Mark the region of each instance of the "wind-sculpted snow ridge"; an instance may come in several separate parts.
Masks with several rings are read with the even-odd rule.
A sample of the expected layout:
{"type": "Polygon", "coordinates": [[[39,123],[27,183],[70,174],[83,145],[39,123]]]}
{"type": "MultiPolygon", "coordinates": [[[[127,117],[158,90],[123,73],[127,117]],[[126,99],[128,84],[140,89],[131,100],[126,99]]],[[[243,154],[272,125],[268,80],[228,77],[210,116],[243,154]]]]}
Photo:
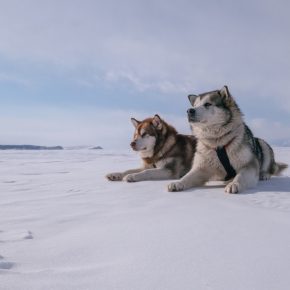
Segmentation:
{"type": "MultiPolygon", "coordinates": [[[[154,289],[175,290],[246,290],[288,290],[290,283],[289,269],[290,265],[290,171],[286,170],[283,176],[259,182],[258,186],[241,194],[225,194],[222,183],[212,182],[203,187],[179,193],[167,193],[166,186],[170,181],[141,182],[137,183],[110,182],[105,179],[106,173],[138,167],[140,163],[138,156],[130,152],[85,149],[81,150],[41,151],[0,151],[0,289],[18,290],[23,289],[35,290],[44,289],[61,290],[65,289],[76,290],[114,289],[121,290],[135,289],[142,290],[154,289]]],[[[276,160],[290,164],[290,148],[275,148],[276,160]]]]}

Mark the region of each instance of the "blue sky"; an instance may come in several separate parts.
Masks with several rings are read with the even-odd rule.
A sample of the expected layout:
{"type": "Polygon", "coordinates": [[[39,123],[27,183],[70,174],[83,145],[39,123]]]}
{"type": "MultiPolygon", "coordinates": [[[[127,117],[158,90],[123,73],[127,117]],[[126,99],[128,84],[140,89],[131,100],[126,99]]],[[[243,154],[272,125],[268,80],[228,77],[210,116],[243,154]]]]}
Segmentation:
{"type": "Polygon", "coordinates": [[[118,1],[65,1],[10,0],[0,2],[0,144],[20,144],[25,143],[51,145],[101,145],[107,148],[128,147],[133,129],[129,118],[133,116],[139,119],[158,113],[184,133],[189,133],[185,112],[189,105],[186,96],[190,93],[198,93],[219,88],[227,83],[245,115],[245,119],[256,134],[274,143],[290,139],[290,57],[290,21],[288,14],[290,7],[290,1],[184,1],[165,1],[161,0],[137,1],[130,0],[118,1]]]}

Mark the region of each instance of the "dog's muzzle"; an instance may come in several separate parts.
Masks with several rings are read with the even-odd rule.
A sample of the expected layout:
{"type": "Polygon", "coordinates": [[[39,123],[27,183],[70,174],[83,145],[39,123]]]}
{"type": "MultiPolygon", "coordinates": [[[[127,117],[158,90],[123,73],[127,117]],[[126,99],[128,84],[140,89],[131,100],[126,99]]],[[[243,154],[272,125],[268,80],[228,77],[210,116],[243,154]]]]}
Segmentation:
{"type": "Polygon", "coordinates": [[[130,144],[131,148],[134,150],[136,150],[136,142],[134,141],[133,140],[130,144]]]}
{"type": "Polygon", "coordinates": [[[195,119],[195,109],[191,108],[187,110],[188,118],[189,121],[194,121],[195,119]]]}

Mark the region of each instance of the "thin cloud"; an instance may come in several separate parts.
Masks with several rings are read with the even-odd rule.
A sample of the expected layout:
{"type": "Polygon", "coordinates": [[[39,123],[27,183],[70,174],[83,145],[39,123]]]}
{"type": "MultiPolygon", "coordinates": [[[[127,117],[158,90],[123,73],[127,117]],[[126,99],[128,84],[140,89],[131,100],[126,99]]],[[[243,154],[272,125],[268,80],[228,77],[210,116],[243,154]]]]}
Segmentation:
{"type": "MultiPolygon", "coordinates": [[[[176,110],[176,117],[185,111],[187,105],[186,94],[220,88],[224,83],[228,85],[243,106],[245,115],[251,118],[268,118],[283,124],[282,117],[290,112],[289,94],[290,90],[290,59],[289,16],[290,2],[282,0],[250,1],[172,1],[156,0],[140,1],[126,0],[122,1],[64,0],[60,1],[12,0],[0,2],[0,60],[6,59],[6,66],[1,66],[0,80],[15,86],[32,84],[30,92],[26,92],[26,100],[42,100],[42,105],[61,106],[62,103],[72,105],[86,104],[81,108],[86,115],[87,100],[95,98],[95,106],[109,108],[113,105],[128,110],[146,110],[150,114],[158,108],[163,112],[169,114],[176,110]]],[[[11,103],[17,107],[20,96],[11,91],[6,91],[11,103]]],[[[68,124],[67,132],[73,133],[68,124]]]]}
{"type": "Polygon", "coordinates": [[[18,85],[27,87],[31,86],[31,81],[22,77],[20,77],[17,75],[9,73],[0,73],[0,83],[5,83],[18,85]]]}

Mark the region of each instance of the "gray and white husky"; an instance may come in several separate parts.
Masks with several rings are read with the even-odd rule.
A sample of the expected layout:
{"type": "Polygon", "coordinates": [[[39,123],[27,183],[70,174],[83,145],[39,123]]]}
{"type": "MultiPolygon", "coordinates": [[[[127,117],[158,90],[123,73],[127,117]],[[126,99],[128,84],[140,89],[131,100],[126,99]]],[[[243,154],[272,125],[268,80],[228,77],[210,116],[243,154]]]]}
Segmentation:
{"type": "Polygon", "coordinates": [[[192,107],[187,112],[190,125],[193,133],[197,139],[197,147],[192,169],[183,178],[176,182],[172,182],[168,187],[168,191],[180,191],[188,189],[192,187],[200,186],[210,180],[226,180],[225,192],[230,193],[236,193],[241,192],[248,188],[256,185],[259,180],[267,180],[273,175],[279,175],[282,170],[288,167],[286,164],[276,162],[272,148],[264,140],[254,137],[251,131],[243,121],[243,115],[229,91],[226,85],[220,90],[211,91],[197,95],[189,95],[188,97],[192,107]]]}
{"type": "Polygon", "coordinates": [[[133,118],[131,120],[135,128],[135,132],[131,146],[133,150],[139,152],[143,164],[141,168],[133,169],[122,172],[111,173],[106,175],[107,179],[114,181],[123,180],[129,182],[134,182],[146,180],[178,179],[185,175],[191,168],[196,146],[196,139],[192,136],[178,134],[174,127],[168,124],[157,115],[152,118],[148,118],[142,121],[139,121],[133,118]]]}

